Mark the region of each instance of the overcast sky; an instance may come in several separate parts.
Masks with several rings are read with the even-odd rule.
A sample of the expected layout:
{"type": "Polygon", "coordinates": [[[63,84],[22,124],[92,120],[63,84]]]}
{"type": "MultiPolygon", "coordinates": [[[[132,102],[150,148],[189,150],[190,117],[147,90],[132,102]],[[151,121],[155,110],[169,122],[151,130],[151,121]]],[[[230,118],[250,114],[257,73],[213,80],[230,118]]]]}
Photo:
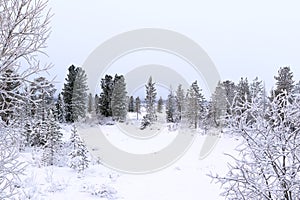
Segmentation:
{"type": "MultiPolygon", "coordinates": [[[[252,80],[257,76],[265,81],[268,90],[274,83],[273,76],[277,74],[279,67],[290,66],[293,72],[295,81],[300,79],[300,4],[296,1],[264,1],[254,0],[250,1],[234,0],[185,1],[155,0],[147,1],[135,0],[125,1],[109,0],[50,0],[50,6],[54,15],[51,22],[52,34],[48,41],[47,51],[50,61],[55,65],[50,74],[57,75],[56,80],[62,84],[66,75],[66,68],[72,64],[81,66],[92,51],[103,42],[115,35],[131,30],[143,28],[160,28],[172,30],[185,35],[199,44],[207,53],[215,64],[223,80],[229,79],[237,82],[242,75],[252,80]]],[[[163,55],[156,55],[156,63],[161,61],[163,55]]],[[[148,60],[152,56],[147,55],[143,61],[148,60]]]]}

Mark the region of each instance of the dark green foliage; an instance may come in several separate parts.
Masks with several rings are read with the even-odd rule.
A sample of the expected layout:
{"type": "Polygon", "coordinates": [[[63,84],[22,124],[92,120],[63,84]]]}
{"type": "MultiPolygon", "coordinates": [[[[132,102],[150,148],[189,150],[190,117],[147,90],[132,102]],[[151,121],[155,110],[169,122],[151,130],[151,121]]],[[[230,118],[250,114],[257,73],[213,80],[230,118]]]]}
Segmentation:
{"type": "Polygon", "coordinates": [[[134,104],[134,100],[133,96],[130,96],[128,106],[128,112],[134,112],[135,110],[134,104]]]}
{"type": "Polygon", "coordinates": [[[115,77],[114,84],[114,89],[112,95],[111,102],[111,106],[113,119],[117,121],[124,122],[126,118],[127,110],[127,105],[126,96],[127,92],[126,91],[126,86],[124,77],[122,75],[120,76],[116,75],[115,77]]]}
{"type": "Polygon", "coordinates": [[[162,97],[160,97],[157,103],[157,111],[158,113],[162,113],[163,107],[163,101],[162,97]]]}
{"type": "Polygon", "coordinates": [[[114,86],[114,82],[113,77],[109,75],[105,75],[105,78],[101,80],[101,85],[102,91],[100,95],[99,102],[99,108],[100,114],[106,117],[108,117],[112,116],[111,103],[112,94],[114,86]]]}
{"type": "Polygon", "coordinates": [[[166,120],[167,122],[171,122],[173,123],[178,121],[177,111],[176,106],[176,100],[172,90],[170,90],[166,104],[166,120]]]}
{"type": "Polygon", "coordinates": [[[139,97],[136,97],[135,102],[135,111],[137,114],[137,119],[138,121],[138,117],[141,110],[141,102],[139,97]]]}
{"type": "Polygon", "coordinates": [[[71,122],[78,121],[80,117],[81,118],[84,118],[86,114],[87,94],[87,77],[84,70],[82,68],[78,67],[77,68],[73,65],[71,65],[68,70],[69,71],[64,86],[62,94],[65,105],[65,116],[66,122],[71,122]]]}
{"type": "Polygon", "coordinates": [[[55,105],[56,109],[55,117],[58,121],[62,123],[66,122],[65,117],[65,105],[60,93],[59,93],[57,101],[55,105]]]}

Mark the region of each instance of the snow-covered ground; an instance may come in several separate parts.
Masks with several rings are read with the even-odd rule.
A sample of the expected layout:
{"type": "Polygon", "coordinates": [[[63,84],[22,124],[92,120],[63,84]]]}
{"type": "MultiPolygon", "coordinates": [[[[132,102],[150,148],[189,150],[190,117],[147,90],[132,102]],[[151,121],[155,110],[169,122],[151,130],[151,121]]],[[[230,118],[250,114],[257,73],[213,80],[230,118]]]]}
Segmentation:
{"type": "MultiPolygon", "coordinates": [[[[219,196],[220,190],[220,186],[213,183],[211,179],[207,176],[210,172],[224,174],[227,170],[227,163],[231,159],[223,153],[236,154],[234,148],[240,143],[237,139],[227,135],[223,135],[216,147],[209,156],[202,160],[198,159],[201,148],[206,136],[199,133],[191,147],[182,158],[170,166],[164,169],[154,173],[137,175],[118,172],[99,164],[97,157],[97,148],[95,151],[95,146],[88,146],[92,153],[92,160],[89,168],[81,174],[68,167],[40,167],[38,164],[38,153],[26,152],[21,154],[21,159],[29,163],[19,188],[25,191],[21,196],[32,196],[31,199],[51,199],[55,200],[76,199],[113,199],[136,200],[174,200],[223,199],[219,196]],[[33,160],[33,155],[35,155],[35,160],[33,160]]],[[[121,149],[130,152],[138,152],[145,153],[162,147],[170,142],[176,133],[175,131],[170,132],[165,126],[160,126],[161,132],[155,138],[155,142],[148,142],[154,139],[142,141],[133,139],[128,136],[123,134],[119,129],[117,124],[112,126],[102,126],[108,140],[121,149]]],[[[97,126],[82,126],[79,128],[82,137],[85,141],[89,139],[89,133],[98,128],[97,126]]],[[[70,136],[71,127],[65,125],[62,130],[66,139],[70,136]]],[[[132,126],[137,125],[133,122],[122,126],[132,126]]],[[[131,115],[132,119],[137,115],[131,115]]]]}

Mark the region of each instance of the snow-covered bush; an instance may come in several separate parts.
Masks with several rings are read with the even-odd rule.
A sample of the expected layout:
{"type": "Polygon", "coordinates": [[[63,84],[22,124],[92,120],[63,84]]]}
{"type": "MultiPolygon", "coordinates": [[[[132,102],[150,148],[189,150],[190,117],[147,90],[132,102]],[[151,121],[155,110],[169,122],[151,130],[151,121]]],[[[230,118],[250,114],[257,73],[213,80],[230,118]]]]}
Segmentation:
{"type": "Polygon", "coordinates": [[[243,143],[237,150],[241,153],[239,158],[231,157],[235,160],[235,165],[229,165],[229,171],[225,177],[217,175],[213,177],[222,184],[224,191],[222,195],[229,199],[298,199],[300,192],[300,142],[300,110],[299,97],[294,98],[286,93],[281,93],[268,102],[268,107],[264,110],[256,100],[251,103],[245,103],[243,107],[236,107],[236,111],[241,115],[232,116],[229,120],[229,129],[231,133],[239,135],[243,138],[243,143]]]}
{"type": "Polygon", "coordinates": [[[18,161],[19,153],[18,140],[16,137],[17,134],[10,128],[6,127],[0,120],[0,199],[10,199],[13,195],[14,197],[16,187],[15,182],[19,182],[19,176],[23,171],[24,167],[24,163],[18,161]]]}
{"type": "Polygon", "coordinates": [[[84,185],[83,188],[84,191],[90,193],[91,195],[96,196],[100,198],[105,198],[109,200],[113,200],[118,199],[117,195],[117,191],[112,187],[108,185],[102,184],[103,185],[93,184],[91,185],[84,185]]]}

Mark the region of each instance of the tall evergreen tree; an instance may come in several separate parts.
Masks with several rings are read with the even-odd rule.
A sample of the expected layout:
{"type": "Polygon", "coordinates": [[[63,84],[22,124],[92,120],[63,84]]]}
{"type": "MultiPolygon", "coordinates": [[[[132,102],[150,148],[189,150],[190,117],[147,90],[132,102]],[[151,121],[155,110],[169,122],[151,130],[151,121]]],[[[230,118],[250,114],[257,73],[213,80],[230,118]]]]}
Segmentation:
{"type": "Polygon", "coordinates": [[[65,105],[65,109],[66,115],[65,117],[67,122],[73,122],[79,120],[79,118],[81,118],[85,117],[86,113],[87,101],[87,92],[88,88],[87,85],[87,77],[85,72],[82,68],[78,67],[77,68],[73,65],[71,65],[68,70],[69,71],[64,86],[62,94],[65,105]]]}
{"type": "Polygon", "coordinates": [[[178,87],[176,91],[176,100],[178,115],[178,120],[180,121],[182,117],[182,113],[184,112],[184,100],[185,98],[184,89],[183,89],[181,84],[179,85],[178,86],[178,87]]]}
{"type": "Polygon", "coordinates": [[[219,82],[213,94],[212,95],[212,99],[209,106],[209,116],[212,120],[215,126],[219,127],[223,122],[223,120],[224,116],[225,118],[227,106],[226,108],[227,103],[226,98],[226,94],[223,85],[219,82]]]}
{"type": "Polygon", "coordinates": [[[28,91],[30,92],[30,100],[29,108],[30,110],[29,117],[32,120],[26,121],[32,123],[26,127],[31,129],[29,143],[32,146],[44,146],[46,143],[46,139],[47,131],[49,126],[48,122],[49,118],[48,117],[50,111],[51,113],[54,109],[54,94],[56,90],[53,84],[48,81],[45,77],[38,77],[32,82],[28,91]]]}
{"type": "Polygon", "coordinates": [[[155,121],[157,120],[157,118],[155,109],[156,93],[155,84],[156,83],[152,82],[152,78],[150,75],[150,77],[147,84],[145,85],[146,89],[146,96],[145,101],[146,105],[146,114],[143,119],[141,129],[143,129],[150,125],[155,121]]]}
{"type": "Polygon", "coordinates": [[[65,115],[65,105],[63,100],[61,96],[61,93],[59,93],[58,98],[56,104],[56,117],[59,122],[64,123],[66,122],[65,117],[66,113],[65,115]]]}
{"type": "Polygon", "coordinates": [[[250,85],[250,94],[252,99],[256,99],[255,98],[263,95],[264,93],[264,86],[262,81],[257,78],[259,77],[256,77],[252,82],[250,85]]]}
{"type": "Polygon", "coordinates": [[[162,113],[163,107],[163,101],[162,97],[160,97],[157,103],[157,111],[158,113],[162,113]]]}
{"type": "Polygon", "coordinates": [[[101,85],[102,91],[100,95],[99,102],[99,108],[100,114],[106,117],[108,117],[112,116],[111,103],[112,94],[114,87],[114,82],[113,77],[109,75],[105,75],[105,79],[104,77],[101,81],[101,85]]]}
{"type": "Polygon", "coordinates": [[[89,93],[88,100],[88,113],[92,113],[92,111],[93,111],[95,106],[94,105],[94,101],[93,97],[91,93],[89,93]]]}
{"type": "Polygon", "coordinates": [[[203,117],[202,115],[204,111],[204,96],[203,96],[199,87],[197,83],[197,81],[195,81],[195,83],[194,81],[189,89],[188,88],[186,99],[186,107],[185,116],[187,120],[189,127],[194,128],[198,128],[199,122],[203,117]]]}
{"type": "Polygon", "coordinates": [[[173,122],[171,123],[177,122],[178,117],[177,115],[176,100],[172,90],[172,89],[171,87],[170,92],[167,99],[166,106],[166,121],[169,122],[173,122]]]}
{"type": "Polygon", "coordinates": [[[136,97],[135,102],[135,111],[137,114],[137,121],[138,119],[139,114],[141,111],[141,102],[139,97],[140,96],[136,97]]]}
{"type": "Polygon", "coordinates": [[[135,111],[134,106],[134,100],[133,96],[130,96],[128,106],[128,112],[134,112],[135,111]]]}
{"type": "Polygon", "coordinates": [[[121,76],[116,75],[115,77],[114,84],[114,89],[112,93],[111,103],[112,115],[114,120],[122,122],[125,121],[127,112],[127,107],[126,94],[127,94],[126,90],[126,86],[124,76],[121,75],[121,76]]]}
{"type": "Polygon", "coordinates": [[[42,159],[44,163],[46,166],[59,164],[58,163],[59,155],[60,154],[59,151],[61,150],[62,146],[62,142],[61,140],[63,135],[62,134],[60,131],[60,128],[51,111],[50,110],[47,121],[47,126],[45,132],[45,142],[43,155],[42,159]]]}
{"type": "Polygon", "coordinates": [[[94,99],[94,108],[96,115],[99,115],[100,113],[100,105],[99,107],[100,101],[99,97],[96,93],[94,99]]]}
{"type": "Polygon", "coordinates": [[[288,94],[290,94],[292,92],[294,85],[293,74],[290,68],[291,67],[281,67],[278,72],[278,76],[274,76],[274,78],[276,81],[276,88],[274,92],[275,97],[281,93],[285,92],[288,94]]]}
{"type": "Polygon", "coordinates": [[[236,87],[235,83],[229,80],[225,80],[227,81],[223,81],[222,84],[225,91],[226,98],[227,104],[226,103],[227,110],[227,114],[230,114],[231,112],[231,108],[233,104],[234,98],[236,94],[236,87]]]}
{"type": "Polygon", "coordinates": [[[64,84],[63,93],[62,91],[63,99],[63,100],[65,104],[65,110],[66,114],[65,118],[67,122],[72,122],[74,121],[73,116],[73,108],[72,110],[73,104],[73,100],[72,102],[74,86],[75,80],[77,75],[76,68],[74,65],[71,65],[68,69],[68,75],[67,73],[66,83],[64,84]]]}
{"type": "Polygon", "coordinates": [[[73,121],[77,121],[81,118],[83,118],[86,116],[87,108],[87,101],[88,96],[87,92],[88,88],[87,83],[87,76],[85,72],[82,68],[78,67],[76,69],[76,78],[74,82],[73,92],[72,97],[72,123],[73,121]]]}
{"type": "Polygon", "coordinates": [[[237,97],[237,101],[240,103],[251,102],[251,96],[249,84],[247,78],[243,79],[245,78],[242,77],[239,82],[236,88],[237,94],[236,92],[237,97]]]}

